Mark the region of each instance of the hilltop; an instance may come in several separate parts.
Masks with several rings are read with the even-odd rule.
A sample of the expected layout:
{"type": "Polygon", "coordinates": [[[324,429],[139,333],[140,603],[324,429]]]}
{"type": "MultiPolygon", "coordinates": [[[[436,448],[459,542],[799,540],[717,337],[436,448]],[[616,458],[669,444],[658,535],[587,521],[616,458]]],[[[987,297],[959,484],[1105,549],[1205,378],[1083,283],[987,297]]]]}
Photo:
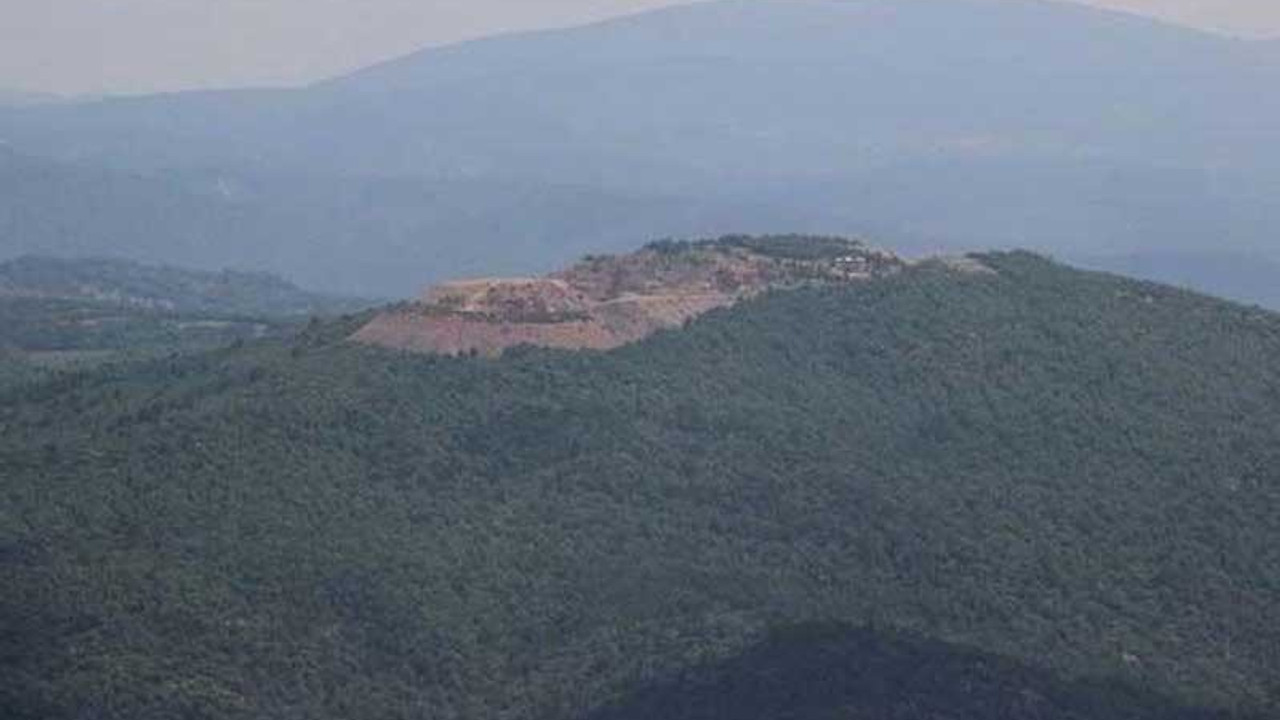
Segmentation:
{"type": "Polygon", "coordinates": [[[571,267],[542,278],[498,278],[455,281],[433,287],[421,300],[380,313],[352,337],[359,342],[387,347],[445,354],[474,353],[493,355],[520,345],[580,349],[611,349],[643,339],[660,330],[677,327],[716,308],[728,307],[772,289],[866,281],[900,272],[909,264],[896,256],[854,240],[792,236],[759,237],[736,236],[707,241],[654,243],[635,253],[618,256],[593,256],[571,267]]]}
{"type": "Polygon", "coordinates": [[[985,273],[920,262],[871,281],[800,284],[756,295],[610,352],[523,347],[491,359],[394,352],[349,341],[363,318],[319,322],[295,336],[85,373],[7,393],[0,405],[0,466],[6,469],[0,527],[0,704],[12,718],[136,717],[542,719],[643,717],[655,704],[701,718],[699,701],[760,699],[787,708],[787,697],[716,694],[707,683],[798,671],[810,700],[869,683],[883,693],[867,711],[949,706],[962,719],[993,717],[988,705],[1045,697],[1043,717],[1196,717],[1200,705],[1275,718],[1280,705],[1280,493],[1280,316],[1154,284],[1074,270],[1023,252],[976,255],[985,273]],[[814,620],[873,630],[865,642],[842,631],[787,642],[784,629],[814,620]],[[936,669],[928,680],[895,672],[900,664],[936,669]],[[832,656],[847,675],[821,669],[832,656]]]}

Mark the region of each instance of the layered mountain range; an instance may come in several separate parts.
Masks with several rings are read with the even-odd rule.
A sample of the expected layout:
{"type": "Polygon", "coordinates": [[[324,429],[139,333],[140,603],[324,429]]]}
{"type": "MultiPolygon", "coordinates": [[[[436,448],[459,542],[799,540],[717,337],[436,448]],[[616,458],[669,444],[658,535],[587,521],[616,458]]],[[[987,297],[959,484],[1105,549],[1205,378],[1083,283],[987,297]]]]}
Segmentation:
{"type": "Polygon", "coordinates": [[[1232,258],[1274,259],[1275,195],[1280,186],[1279,60],[1266,43],[1239,41],[1075,5],[1027,0],[797,0],[730,0],[674,8],[582,28],[509,36],[428,51],[313,86],[293,89],[188,93],[31,107],[0,111],[0,140],[45,168],[22,166],[5,177],[0,203],[0,254],[32,252],[31,242],[100,255],[107,248],[153,260],[220,268],[242,260],[315,286],[379,296],[413,294],[420,283],[486,271],[521,275],[547,271],[585,253],[619,251],[652,237],[800,231],[857,234],[904,254],[1027,245],[1068,258],[1111,259],[1154,254],[1197,287],[1255,302],[1274,300],[1236,287],[1188,258],[1223,253],[1232,258]]]}

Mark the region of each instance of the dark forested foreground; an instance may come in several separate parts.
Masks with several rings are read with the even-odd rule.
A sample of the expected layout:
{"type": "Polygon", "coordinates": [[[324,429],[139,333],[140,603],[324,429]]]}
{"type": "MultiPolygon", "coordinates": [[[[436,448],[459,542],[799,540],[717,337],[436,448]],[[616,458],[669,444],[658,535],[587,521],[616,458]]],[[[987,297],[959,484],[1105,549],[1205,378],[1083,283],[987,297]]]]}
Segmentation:
{"type": "Polygon", "coordinates": [[[1170,718],[1196,705],[1273,718],[1280,706],[1280,316],[1149,284],[1074,271],[1022,253],[982,256],[997,274],[961,273],[934,263],[864,285],[774,293],[610,354],[517,350],[496,361],[399,355],[344,343],[355,324],[325,323],[297,337],[60,379],[8,392],[0,406],[0,705],[11,718],[593,718],[668,717],[1170,718]],[[836,624],[771,631],[817,620],[877,629],[853,631],[836,624]]]}
{"type": "Polygon", "coordinates": [[[847,720],[1225,720],[1231,713],[1183,707],[1163,697],[1115,682],[1091,680],[1068,683],[1008,659],[911,635],[816,623],[777,629],[757,645],[730,659],[685,670],[673,678],[640,688],[622,699],[588,714],[584,720],[847,720]]]}

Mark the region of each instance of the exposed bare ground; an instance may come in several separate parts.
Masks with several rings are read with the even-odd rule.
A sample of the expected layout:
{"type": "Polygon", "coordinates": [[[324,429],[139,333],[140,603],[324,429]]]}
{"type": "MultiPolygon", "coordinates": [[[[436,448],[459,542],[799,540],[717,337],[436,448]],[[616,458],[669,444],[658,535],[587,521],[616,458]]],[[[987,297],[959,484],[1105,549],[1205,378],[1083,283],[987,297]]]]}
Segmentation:
{"type": "Polygon", "coordinates": [[[351,337],[356,342],[426,353],[496,355],[513,346],[528,345],[574,349],[611,349],[637,341],[662,329],[676,327],[715,308],[724,307],[773,287],[810,283],[853,283],[899,271],[907,263],[890,254],[851,242],[845,253],[820,259],[801,259],[770,256],[737,247],[710,245],[696,246],[673,253],[647,248],[631,255],[591,258],[545,278],[492,278],[450,282],[429,289],[418,303],[381,312],[351,337]]]}

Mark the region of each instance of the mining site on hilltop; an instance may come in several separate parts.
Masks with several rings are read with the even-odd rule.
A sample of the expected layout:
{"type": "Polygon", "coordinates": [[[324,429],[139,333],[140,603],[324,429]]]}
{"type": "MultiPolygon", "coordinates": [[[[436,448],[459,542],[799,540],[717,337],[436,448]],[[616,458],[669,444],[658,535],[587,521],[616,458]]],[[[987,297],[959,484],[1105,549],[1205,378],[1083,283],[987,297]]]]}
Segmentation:
{"type": "Polygon", "coordinates": [[[491,278],[448,282],[429,289],[419,301],[400,305],[380,313],[352,336],[359,343],[426,353],[499,355],[508,348],[525,345],[573,349],[613,349],[642,339],[660,330],[678,327],[690,319],[772,289],[805,285],[859,282],[896,273],[908,265],[908,261],[854,239],[830,238],[733,236],[696,242],[661,241],[628,255],[589,257],[565,270],[540,278],[491,278]]]}

